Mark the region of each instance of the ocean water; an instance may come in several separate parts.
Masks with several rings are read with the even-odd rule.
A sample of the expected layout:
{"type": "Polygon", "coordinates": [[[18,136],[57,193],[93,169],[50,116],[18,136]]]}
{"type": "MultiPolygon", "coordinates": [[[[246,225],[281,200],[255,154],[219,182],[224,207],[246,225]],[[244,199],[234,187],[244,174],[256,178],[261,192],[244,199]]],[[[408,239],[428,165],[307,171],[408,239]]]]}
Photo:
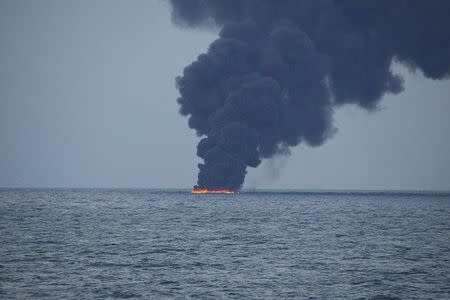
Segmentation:
{"type": "Polygon", "coordinates": [[[348,193],[277,192],[242,193],[238,195],[192,195],[187,191],[130,190],[100,189],[90,190],[2,189],[0,193],[0,299],[78,299],[131,298],[156,299],[450,299],[450,194],[428,193],[348,193]]]}

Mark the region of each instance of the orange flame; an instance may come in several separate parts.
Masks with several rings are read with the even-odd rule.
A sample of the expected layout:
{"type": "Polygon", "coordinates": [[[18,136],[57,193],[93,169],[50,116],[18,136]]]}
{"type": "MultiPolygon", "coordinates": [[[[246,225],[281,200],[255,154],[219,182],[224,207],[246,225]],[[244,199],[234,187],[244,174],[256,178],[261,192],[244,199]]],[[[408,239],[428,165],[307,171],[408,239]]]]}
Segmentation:
{"type": "Polygon", "coordinates": [[[193,189],[191,193],[194,194],[235,194],[239,192],[233,191],[235,190],[225,189],[216,189],[212,190],[204,189],[193,189]]]}

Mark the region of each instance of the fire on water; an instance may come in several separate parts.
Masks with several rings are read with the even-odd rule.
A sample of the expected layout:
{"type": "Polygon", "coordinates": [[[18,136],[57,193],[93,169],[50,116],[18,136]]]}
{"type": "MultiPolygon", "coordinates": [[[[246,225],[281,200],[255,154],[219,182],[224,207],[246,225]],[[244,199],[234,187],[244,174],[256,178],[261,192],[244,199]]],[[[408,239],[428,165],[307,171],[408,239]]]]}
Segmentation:
{"type": "Polygon", "coordinates": [[[233,190],[227,189],[215,189],[211,190],[207,189],[193,189],[191,193],[194,194],[235,194],[239,192],[233,190]]]}

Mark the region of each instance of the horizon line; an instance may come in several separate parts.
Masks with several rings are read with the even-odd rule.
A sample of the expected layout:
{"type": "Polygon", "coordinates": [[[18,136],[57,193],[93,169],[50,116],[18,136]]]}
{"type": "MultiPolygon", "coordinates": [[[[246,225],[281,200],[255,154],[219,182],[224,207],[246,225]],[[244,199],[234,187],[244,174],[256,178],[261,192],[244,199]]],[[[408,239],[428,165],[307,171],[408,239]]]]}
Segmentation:
{"type": "MultiPolygon", "coordinates": [[[[338,188],[340,189],[320,188],[266,188],[244,188],[239,191],[246,193],[270,192],[275,193],[291,192],[292,193],[418,193],[429,193],[450,194],[450,190],[436,189],[346,189],[338,188]]],[[[0,190],[15,189],[20,189],[24,190],[28,189],[45,190],[53,189],[58,190],[96,190],[94,189],[103,190],[156,190],[161,191],[165,190],[170,191],[191,191],[193,188],[185,187],[90,187],[84,186],[80,187],[70,186],[0,186],[0,190]]]]}

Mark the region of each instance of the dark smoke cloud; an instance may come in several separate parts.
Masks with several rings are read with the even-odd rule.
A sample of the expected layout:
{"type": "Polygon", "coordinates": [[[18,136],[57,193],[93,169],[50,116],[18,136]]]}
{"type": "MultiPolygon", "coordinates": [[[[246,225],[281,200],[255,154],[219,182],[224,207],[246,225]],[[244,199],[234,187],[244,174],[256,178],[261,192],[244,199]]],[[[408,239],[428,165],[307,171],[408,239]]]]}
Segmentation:
{"type": "Polygon", "coordinates": [[[176,79],[179,92],[180,113],[188,117],[189,126],[200,136],[205,136],[198,145],[197,153],[205,162],[199,165],[198,187],[239,189],[243,184],[247,166],[257,167],[262,159],[289,152],[289,148],[303,142],[312,146],[319,146],[336,131],[331,123],[334,106],[351,103],[372,111],[385,93],[397,94],[403,90],[403,79],[398,75],[393,73],[391,67],[394,60],[420,70],[428,77],[434,79],[448,78],[450,74],[450,0],[385,0],[369,1],[347,0],[171,0],[173,21],[178,25],[191,27],[218,26],[220,30],[219,36],[197,60],[185,68],[182,75],[176,79]]]}

